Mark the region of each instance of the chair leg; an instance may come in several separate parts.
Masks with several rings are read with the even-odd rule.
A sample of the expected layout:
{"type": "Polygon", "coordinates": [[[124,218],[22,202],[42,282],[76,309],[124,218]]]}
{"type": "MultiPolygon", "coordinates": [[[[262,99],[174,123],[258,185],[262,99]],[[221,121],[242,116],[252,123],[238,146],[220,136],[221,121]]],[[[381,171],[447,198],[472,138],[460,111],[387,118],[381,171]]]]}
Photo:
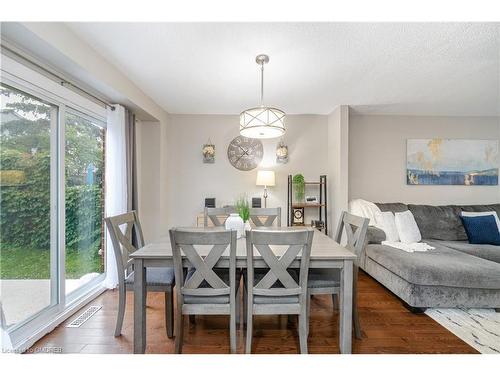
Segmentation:
{"type": "Polygon", "coordinates": [[[244,287],[243,294],[243,327],[246,327],[247,322],[248,310],[247,312],[248,299],[246,287],[244,287]]]}
{"type": "Polygon", "coordinates": [[[253,331],[252,333],[253,327],[253,315],[249,314],[247,317],[246,339],[246,344],[245,348],[246,354],[251,354],[252,344],[252,339],[253,331]]]}
{"type": "Polygon", "coordinates": [[[361,328],[359,318],[359,314],[357,304],[357,287],[358,271],[358,267],[354,267],[353,280],[353,322],[355,334],[355,338],[357,339],[361,339],[362,338],[361,333],[361,328]]]}
{"type": "Polygon", "coordinates": [[[174,335],[174,312],[173,291],[171,290],[167,292],[165,292],[165,311],[166,329],[168,338],[172,338],[174,335]]]}
{"type": "Polygon", "coordinates": [[[310,313],[311,307],[310,309],[312,295],[309,293],[307,293],[306,302],[306,308],[307,326],[306,325],[307,332],[307,336],[309,336],[310,322],[310,313]]]}
{"type": "Polygon", "coordinates": [[[124,283],[123,285],[119,285],[119,303],[118,310],[117,319],[114,336],[117,337],[121,335],[121,331],[122,329],[125,311],[126,299],[126,291],[124,283]]]}
{"type": "Polygon", "coordinates": [[[236,303],[235,310],[236,318],[235,316],[236,324],[238,327],[240,324],[241,306],[241,288],[238,288],[236,294],[236,303]]]}
{"type": "Polygon", "coordinates": [[[232,305],[230,308],[231,312],[230,313],[230,348],[231,354],[236,354],[236,345],[237,347],[236,338],[236,306],[232,305]]]}
{"type": "Polygon", "coordinates": [[[248,299],[247,301],[247,309],[246,322],[247,326],[246,333],[246,344],[245,348],[246,354],[251,354],[252,348],[253,323],[253,304],[248,302],[248,299]]]}
{"type": "Polygon", "coordinates": [[[298,318],[299,322],[298,333],[299,333],[300,351],[301,354],[306,354],[308,353],[307,342],[308,335],[307,328],[307,323],[306,308],[307,307],[303,306],[302,311],[298,318]]]}
{"type": "Polygon", "coordinates": [[[175,319],[175,329],[176,333],[175,338],[175,353],[177,354],[181,354],[182,352],[183,339],[184,323],[184,316],[182,313],[177,315],[175,319]]]}

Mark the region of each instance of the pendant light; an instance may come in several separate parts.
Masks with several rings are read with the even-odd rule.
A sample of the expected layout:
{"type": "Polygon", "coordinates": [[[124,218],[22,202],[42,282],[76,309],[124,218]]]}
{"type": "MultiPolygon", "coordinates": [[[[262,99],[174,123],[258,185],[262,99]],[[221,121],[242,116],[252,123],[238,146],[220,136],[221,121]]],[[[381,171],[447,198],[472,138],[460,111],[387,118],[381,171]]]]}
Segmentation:
{"type": "Polygon", "coordinates": [[[261,88],[260,105],[261,106],[244,110],[240,115],[240,134],[248,138],[276,138],[284,135],[286,131],[285,122],[286,113],[279,109],[265,106],[263,105],[264,90],[264,65],[269,62],[269,56],[262,54],[256,57],[256,63],[260,65],[261,73],[261,88]]]}

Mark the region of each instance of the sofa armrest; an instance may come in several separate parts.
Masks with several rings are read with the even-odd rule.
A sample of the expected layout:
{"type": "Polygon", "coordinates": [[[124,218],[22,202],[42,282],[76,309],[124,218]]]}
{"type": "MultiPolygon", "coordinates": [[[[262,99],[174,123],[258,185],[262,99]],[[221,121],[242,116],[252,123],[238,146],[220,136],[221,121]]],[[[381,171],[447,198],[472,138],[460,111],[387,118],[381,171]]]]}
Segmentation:
{"type": "Polygon", "coordinates": [[[369,226],[367,230],[366,238],[367,238],[366,244],[379,244],[383,241],[385,241],[386,237],[385,233],[383,230],[373,226],[369,226]]]}

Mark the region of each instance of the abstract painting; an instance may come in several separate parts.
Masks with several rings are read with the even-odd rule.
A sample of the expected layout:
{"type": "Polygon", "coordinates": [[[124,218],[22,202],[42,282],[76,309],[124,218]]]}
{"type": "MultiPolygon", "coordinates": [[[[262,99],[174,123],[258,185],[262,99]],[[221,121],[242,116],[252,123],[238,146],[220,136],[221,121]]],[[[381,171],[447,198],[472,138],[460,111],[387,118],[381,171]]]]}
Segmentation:
{"type": "Polygon", "coordinates": [[[498,140],[437,139],[407,139],[407,185],[498,185],[498,140]]]}

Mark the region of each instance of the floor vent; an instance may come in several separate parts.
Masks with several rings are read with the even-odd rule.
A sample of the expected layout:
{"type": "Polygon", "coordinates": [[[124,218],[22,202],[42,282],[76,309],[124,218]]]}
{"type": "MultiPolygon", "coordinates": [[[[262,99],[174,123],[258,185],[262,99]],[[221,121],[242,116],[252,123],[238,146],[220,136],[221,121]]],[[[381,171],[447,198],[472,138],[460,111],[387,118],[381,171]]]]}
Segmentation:
{"type": "Polygon", "coordinates": [[[66,326],[68,328],[77,328],[84,324],[87,320],[91,318],[94,314],[102,308],[102,306],[91,306],[81,314],[66,326]]]}

